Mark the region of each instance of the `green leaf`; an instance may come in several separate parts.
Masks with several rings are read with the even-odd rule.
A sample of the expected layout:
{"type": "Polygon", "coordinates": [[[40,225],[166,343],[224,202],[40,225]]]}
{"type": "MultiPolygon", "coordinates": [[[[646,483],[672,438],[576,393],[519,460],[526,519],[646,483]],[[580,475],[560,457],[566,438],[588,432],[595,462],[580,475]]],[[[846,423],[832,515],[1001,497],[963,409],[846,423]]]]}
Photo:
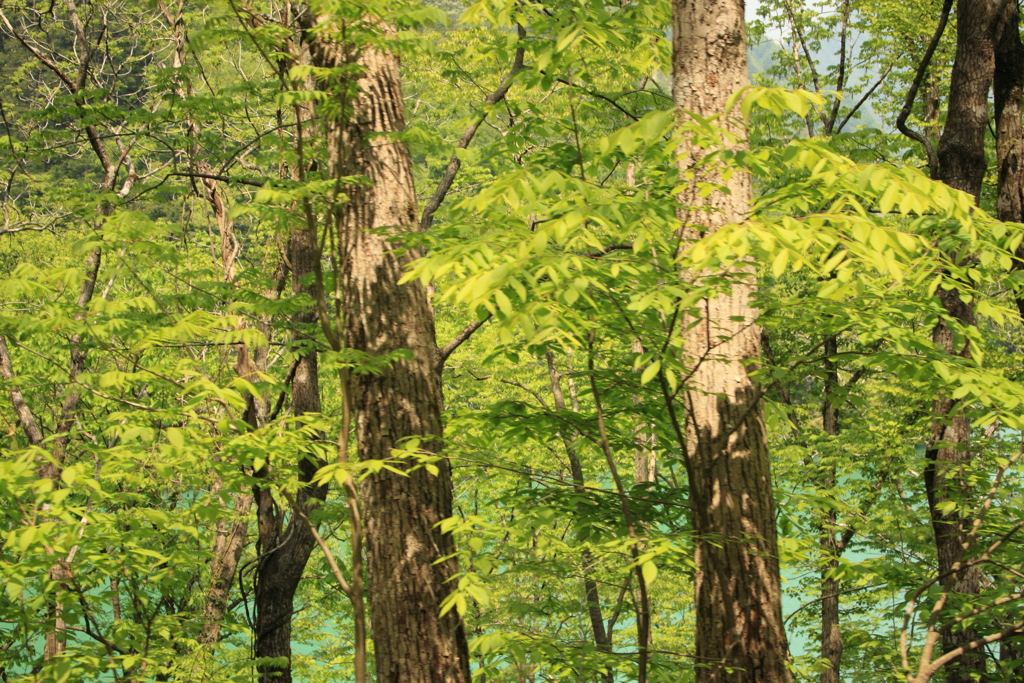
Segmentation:
{"type": "Polygon", "coordinates": [[[657,567],[653,561],[648,560],[641,565],[641,571],[644,582],[649,586],[653,584],[658,575],[658,571],[657,567]]]}
{"type": "Polygon", "coordinates": [[[787,249],[783,248],[775,257],[772,262],[772,275],[776,278],[780,277],[785,271],[787,267],[789,259],[789,253],[787,249]]]}
{"type": "Polygon", "coordinates": [[[180,429],[174,428],[169,428],[166,432],[167,439],[171,444],[177,448],[184,448],[185,444],[185,438],[183,433],[180,429]]]}
{"type": "Polygon", "coordinates": [[[660,360],[655,360],[642,371],[640,381],[641,385],[645,385],[653,379],[657,375],[661,368],[661,364],[660,360]]]}

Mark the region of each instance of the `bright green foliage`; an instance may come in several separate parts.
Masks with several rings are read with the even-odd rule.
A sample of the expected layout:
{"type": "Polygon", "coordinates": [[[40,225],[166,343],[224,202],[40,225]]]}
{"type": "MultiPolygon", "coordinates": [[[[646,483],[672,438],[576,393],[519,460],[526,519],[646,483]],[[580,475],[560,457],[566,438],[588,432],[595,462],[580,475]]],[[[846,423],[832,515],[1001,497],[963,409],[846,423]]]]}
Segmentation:
{"type": "MultiPolygon", "coordinates": [[[[791,50],[776,54],[774,76],[802,90],[756,87],[738,93],[731,112],[749,125],[750,148],[739,151],[715,119],[679,118],[671,108],[667,2],[562,0],[544,4],[485,0],[468,6],[338,2],[321,8],[349,20],[360,40],[402,51],[409,128],[400,136],[412,149],[419,196],[429,198],[465,126],[483,120],[436,222],[418,241],[424,255],[406,276],[432,282],[440,347],[472,321],[487,321],[446,363],[446,455],[454,465],[456,514],[442,526],[456,536],[461,572],[447,604],[465,619],[478,681],[634,680],[637,674],[637,563],[654,605],[650,681],[692,680],[694,567],[688,517],[683,394],[696,361],[683,355],[683,326],[700,302],[730,289],[741,265],[756,269],[765,354],[754,374],[766,393],[788,620],[799,681],[818,676],[823,519],[850,533],[850,547],[838,561],[847,681],[903,680],[898,642],[909,598],[936,575],[932,533],[922,481],[934,397],[948,392],[974,420],[968,479],[978,497],[952,502],[979,519],[976,549],[995,544],[983,594],[947,606],[982,633],[996,632],[1018,612],[1022,491],[1017,460],[1024,410],[1014,258],[1024,227],[996,222],[966,196],[925,178],[901,141],[878,131],[807,136],[806,120],[830,112],[835,95],[796,75],[791,50]],[[757,198],[747,219],[691,244],[680,237],[679,190],[696,185],[705,197],[719,189],[709,177],[751,173],[757,198]],[[631,541],[597,432],[590,365],[640,538],[631,541]],[[977,325],[951,321],[934,294],[943,287],[976,301],[977,325]],[[821,431],[828,361],[838,369],[839,436],[821,431]],[[972,349],[971,360],[944,355],[931,340],[940,318],[972,349]],[[525,65],[501,103],[481,104],[507,73],[520,46],[525,65]],[[674,156],[694,145],[708,154],[682,178],[674,156]],[[658,476],[641,482],[637,463],[654,457],[658,476]],[[595,640],[595,609],[609,641],[595,640]],[[385,17],[398,30],[386,34],[372,17],[385,17]]],[[[269,487],[285,509],[303,457],[334,461],[342,422],[338,372],[375,372],[399,360],[335,351],[323,325],[292,322],[314,302],[292,291],[279,265],[307,200],[329,245],[328,215],[339,203],[318,129],[307,127],[305,181],[294,181],[296,112],[308,100],[340,102],[345,74],[274,70],[289,31],[261,18],[278,8],[235,4],[185,7],[189,61],[173,68],[163,5],[103,3],[111,34],[93,86],[70,94],[52,70],[6,36],[0,65],[10,179],[2,196],[7,233],[0,232],[0,324],[17,378],[2,382],[5,435],[0,456],[0,670],[10,681],[249,681],[256,675],[250,652],[255,532],[243,549],[218,643],[201,643],[215,541],[239,516],[253,487],[269,487]],[[320,351],[323,415],[291,418],[288,409],[292,361],[310,347],[320,351]],[[231,281],[199,163],[218,181],[239,245],[231,281]],[[116,183],[97,195],[103,175],[87,140],[90,126],[116,160],[116,183]],[[18,388],[47,438],[31,446],[10,397],[18,388]],[[87,256],[98,248],[104,256],[92,301],[77,305],[87,256]],[[242,379],[234,368],[241,348],[270,355],[266,373],[242,379]],[[58,615],[67,623],[64,654],[43,662],[43,644],[58,615]],[[267,402],[272,419],[255,430],[243,420],[252,398],[267,402]],[[58,448],[62,404],[72,392],[79,396],[64,448],[58,448]],[[40,478],[41,463],[62,457],[58,480],[40,478]],[[69,360],[77,349],[86,353],[85,371],[70,377],[69,360]],[[321,78],[315,94],[301,86],[306,75],[321,78]]],[[[352,675],[352,612],[316,550],[300,587],[293,666],[297,681],[349,680],[352,675]]],[[[894,84],[913,66],[922,22],[883,3],[855,3],[850,25],[869,36],[858,49],[867,63],[844,94],[840,114],[890,65],[894,84]]],[[[330,464],[316,478],[331,485],[330,500],[312,515],[337,558],[347,556],[349,525],[342,486],[409,460],[435,474],[437,461],[412,440],[386,460],[330,464]]],[[[74,73],[70,20],[37,13],[30,37],[66,56],[56,67],[74,73]]],[[[815,53],[825,51],[841,17],[812,21],[819,8],[797,7],[797,22],[815,53]]],[[[939,591],[933,585],[911,607],[910,664],[939,591]]],[[[764,3],[762,34],[793,24],[783,3],[764,3]]],[[[326,246],[321,280],[330,308],[337,271],[326,246]]],[[[875,111],[887,118],[900,86],[893,85],[875,111]]],[[[705,207],[682,207],[689,224],[700,225],[705,207]]]]}

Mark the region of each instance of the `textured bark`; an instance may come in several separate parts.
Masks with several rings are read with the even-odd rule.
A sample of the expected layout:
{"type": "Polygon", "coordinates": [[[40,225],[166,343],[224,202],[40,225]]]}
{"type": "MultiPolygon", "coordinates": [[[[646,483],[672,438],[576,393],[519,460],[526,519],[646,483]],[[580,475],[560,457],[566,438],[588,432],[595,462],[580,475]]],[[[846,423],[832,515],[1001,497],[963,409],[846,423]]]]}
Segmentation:
{"type": "MultiPolygon", "coordinates": [[[[409,437],[421,437],[419,451],[434,454],[442,450],[442,390],[433,316],[423,285],[418,280],[400,285],[405,267],[416,255],[400,250],[388,238],[417,231],[415,191],[410,158],[405,145],[385,135],[404,130],[404,110],[396,55],[370,48],[358,53],[318,32],[311,43],[315,65],[335,68],[357,60],[363,70],[356,95],[342,86],[336,90],[337,108],[326,124],[332,177],[365,176],[371,185],[346,185],[343,190],[350,200],[340,205],[333,219],[341,253],[344,346],[376,358],[405,350],[409,355],[377,373],[353,373],[349,386],[359,454],[363,460],[386,460],[409,437]]],[[[451,468],[447,460],[441,459],[436,477],[421,467],[405,476],[382,472],[367,479],[362,487],[377,681],[384,683],[468,683],[470,679],[467,641],[461,620],[454,609],[441,618],[440,605],[453,587],[447,581],[457,571],[456,560],[436,561],[455,552],[452,538],[435,525],[452,514],[451,468]]]]}
{"type": "MultiPolygon", "coordinates": [[[[839,602],[840,582],[833,578],[826,576],[827,572],[835,570],[838,566],[838,550],[832,542],[836,539],[830,534],[824,540],[823,547],[830,556],[824,569],[821,587],[822,630],[821,639],[821,657],[829,663],[830,667],[820,673],[820,683],[837,683],[841,682],[840,669],[844,646],[840,626],[839,602]]],[[[835,517],[833,512],[830,517],[835,517]]]]}
{"type": "MultiPolygon", "coordinates": [[[[1024,87],[1024,46],[1021,42],[1019,24],[1020,19],[1018,3],[1014,1],[1007,3],[996,30],[995,43],[995,63],[993,89],[994,93],[998,182],[997,216],[1001,221],[1024,222],[1024,129],[1022,125],[1022,91],[1024,87]]],[[[1018,248],[1014,265],[1016,270],[1024,266],[1024,246],[1018,248]]],[[[1018,296],[1016,300],[1019,312],[1024,318],[1024,296],[1018,296]]]]}
{"type": "MultiPolygon", "coordinates": [[[[952,73],[946,123],[938,147],[939,179],[951,187],[969,193],[978,201],[987,167],[985,152],[985,135],[988,124],[988,93],[995,72],[995,37],[1002,0],[957,0],[957,46],[952,73]]],[[[952,572],[963,556],[968,520],[965,515],[972,492],[962,470],[972,458],[970,450],[970,420],[961,406],[946,395],[941,395],[934,401],[931,445],[927,452],[929,463],[925,473],[925,481],[935,538],[939,573],[946,575],[941,584],[948,592],[970,595],[979,593],[982,578],[979,569],[952,572]],[[939,505],[954,500],[959,507],[945,514],[939,510],[939,505]]],[[[985,661],[982,651],[972,651],[946,666],[946,683],[967,683],[984,679],[985,661]]],[[[937,293],[948,315],[963,326],[975,324],[973,303],[963,301],[957,292],[940,289],[937,293]]],[[[964,339],[957,344],[953,331],[941,321],[933,332],[933,342],[947,354],[970,358],[970,350],[964,339]]],[[[973,640],[977,635],[971,628],[943,632],[943,650],[948,652],[973,640]]]]}
{"type": "MultiPolygon", "coordinates": [[[[821,527],[821,545],[826,561],[822,569],[821,598],[821,657],[830,663],[830,668],[821,672],[820,683],[841,683],[840,670],[844,645],[840,628],[839,602],[840,582],[831,575],[838,567],[844,544],[836,535],[837,513],[831,507],[826,514],[821,527]]],[[[826,357],[825,397],[822,403],[822,423],[825,434],[832,436],[839,436],[839,418],[838,409],[833,399],[839,384],[838,370],[832,359],[838,352],[836,337],[831,337],[825,341],[824,349],[826,357]]],[[[836,471],[834,466],[828,466],[824,488],[832,489],[836,482],[836,471]]]]}
{"type": "Polygon", "coordinates": [[[247,516],[253,500],[252,495],[242,494],[235,497],[234,515],[236,519],[230,523],[223,521],[218,523],[210,571],[211,575],[207,591],[203,617],[204,624],[198,641],[203,644],[211,644],[217,642],[228,607],[231,587],[245,543],[249,524],[247,516]]]}
{"type": "MultiPolygon", "coordinates": [[[[737,283],[728,291],[701,302],[684,326],[686,355],[698,363],[687,390],[686,463],[690,482],[692,523],[696,546],[696,680],[701,683],[779,683],[792,680],[787,668],[788,648],[782,620],[780,579],[770,466],[760,389],[750,380],[745,363],[759,358],[760,335],[749,300],[755,288],[753,264],[734,273],[737,283]]],[[[673,83],[675,105],[703,117],[723,113],[727,98],[747,83],[743,5],[742,0],[674,0],[673,83]]],[[[695,186],[681,197],[682,206],[712,206],[717,212],[682,216],[687,223],[698,222],[709,232],[741,219],[751,200],[750,177],[738,172],[725,183],[731,194],[716,192],[703,201],[695,186]]],[[[684,151],[679,160],[683,172],[692,167],[701,153],[698,148],[684,151]]],[[[693,241],[701,236],[697,229],[686,225],[683,236],[693,241]]],[[[719,125],[735,126],[724,118],[719,125]]]]}
{"type": "MultiPolygon", "coordinates": [[[[993,84],[996,122],[998,183],[997,216],[1002,221],[1024,222],[1024,129],[1022,125],[1024,78],[1024,46],[1021,41],[1019,23],[1021,18],[1017,2],[1007,2],[996,33],[995,71],[993,84]]],[[[1024,639],[1011,638],[1000,642],[1000,660],[1006,662],[1024,660],[1024,639]]],[[[1016,252],[1015,270],[1024,268],[1024,246],[1020,246],[1016,252]]],[[[1009,672],[1024,680],[1024,664],[1017,664],[1009,672]]],[[[1020,315],[1024,319],[1024,296],[1017,296],[1016,301],[1020,315]]]]}
{"type": "MultiPolygon", "coordinates": [[[[278,507],[269,490],[256,486],[254,493],[257,509],[260,560],[258,564],[255,591],[256,614],[255,631],[255,657],[260,658],[284,658],[289,661],[286,665],[259,664],[260,683],[291,683],[291,620],[294,610],[294,597],[305,567],[316,541],[307,524],[293,513],[284,526],[284,511],[278,507]]],[[[297,361],[292,381],[292,409],[295,416],[321,412],[317,352],[310,349],[297,361]]],[[[316,272],[319,254],[314,237],[303,229],[292,232],[289,243],[289,257],[292,267],[292,293],[309,292],[311,285],[302,285],[303,276],[316,272]]],[[[303,486],[295,496],[296,503],[307,512],[325,499],[328,486],[303,486]]],[[[299,480],[308,483],[324,463],[305,459],[299,463],[299,480]]],[[[314,311],[306,311],[295,315],[295,323],[308,325],[316,320],[314,311]]],[[[266,475],[265,467],[257,476],[266,475]]]]}
{"type": "MultiPolygon", "coordinates": [[[[1008,2],[996,32],[995,70],[993,83],[996,123],[998,184],[997,215],[1000,221],[1024,222],[1024,129],[1022,125],[1024,78],[1024,46],[1021,41],[1019,23],[1021,18],[1017,2],[1008,2]]],[[[1012,638],[1000,642],[1000,660],[1007,662],[1024,660],[1024,639],[1012,638]]],[[[1024,268],[1024,244],[1017,250],[1014,270],[1024,268]]],[[[1024,664],[1017,664],[1010,672],[1024,680],[1024,664]]],[[[1024,319],[1024,296],[1017,295],[1016,302],[1020,315],[1024,319]]]]}
{"type": "MultiPolygon", "coordinates": [[[[969,450],[970,434],[970,419],[963,413],[962,406],[947,396],[942,396],[934,402],[931,444],[926,454],[929,461],[924,478],[935,538],[939,573],[946,576],[941,582],[944,589],[955,594],[973,595],[980,591],[982,575],[978,568],[954,572],[964,553],[964,545],[970,521],[965,513],[973,490],[964,475],[963,469],[973,457],[969,450]],[[957,502],[957,508],[944,514],[938,507],[948,501],[957,502]]],[[[946,683],[971,683],[978,680],[975,676],[985,673],[984,653],[974,650],[947,665],[946,683]]],[[[957,293],[939,289],[938,293],[947,312],[964,325],[974,325],[973,305],[962,301],[957,293]]],[[[948,354],[971,358],[969,346],[962,341],[963,346],[957,348],[952,330],[941,322],[933,332],[933,342],[948,354]]],[[[976,639],[978,633],[968,628],[957,631],[944,631],[942,641],[943,651],[948,652],[976,639]]]]}
{"type": "Polygon", "coordinates": [[[654,483],[657,475],[657,457],[654,449],[655,435],[648,431],[643,424],[635,429],[636,440],[635,438],[636,448],[634,455],[634,470],[636,483],[654,483]]]}
{"type": "Polygon", "coordinates": [[[938,146],[939,180],[978,199],[987,167],[984,144],[989,119],[988,94],[995,68],[994,45],[994,29],[997,11],[1001,6],[1002,0],[958,0],[956,9],[957,21],[957,47],[952,71],[946,123],[938,146]]]}
{"type": "MultiPolygon", "coordinates": [[[[43,442],[43,434],[34,415],[25,400],[20,388],[16,385],[12,384],[8,391],[12,405],[31,446],[41,447],[43,442]]],[[[0,375],[5,381],[12,382],[16,380],[9,350],[5,337],[0,336],[0,375]]]]}

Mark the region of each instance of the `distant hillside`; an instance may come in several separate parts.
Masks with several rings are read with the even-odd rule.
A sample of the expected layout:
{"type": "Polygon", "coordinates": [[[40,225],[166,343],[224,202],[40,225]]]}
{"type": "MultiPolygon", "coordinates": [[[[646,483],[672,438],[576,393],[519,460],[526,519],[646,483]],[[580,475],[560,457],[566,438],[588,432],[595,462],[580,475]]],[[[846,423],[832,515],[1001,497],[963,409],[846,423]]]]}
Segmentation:
{"type": "MultiPolygon", "coordinates": [[[[748,45],[748,75],[753,83],[755,75],[765,73],[776,64],[776,55],[784,49],[778,42],[769,39],[754,45],[748,45]]],[[[840,42],[837,38],[823,43],[820,50],[814,54],[820,73],[837,65],[839,61],[840,42]]],[[[860,125],[881,129],[885,127],[882,121],[874,110],[869,100],[862,109],[859,116],[846,131],[851,130],[860,125]]],[[[864,73],[864,69],[855,69],[851,79],[855,85],[864,73]]],[[[859,94],[853,98],[854,103],[859,98],[859,94]]],[[[785,85],[780,82],[776,85],[785,85]]]]}
{"type": "Polygon", "coordinates": [[[771,68],[775,63],[775,54],[783,49],[776,41],[768,40],[760,43],[748,46],[747,54],[748,58],[748,74],[752,81],[754,75],[764,72],[771,68]]]}

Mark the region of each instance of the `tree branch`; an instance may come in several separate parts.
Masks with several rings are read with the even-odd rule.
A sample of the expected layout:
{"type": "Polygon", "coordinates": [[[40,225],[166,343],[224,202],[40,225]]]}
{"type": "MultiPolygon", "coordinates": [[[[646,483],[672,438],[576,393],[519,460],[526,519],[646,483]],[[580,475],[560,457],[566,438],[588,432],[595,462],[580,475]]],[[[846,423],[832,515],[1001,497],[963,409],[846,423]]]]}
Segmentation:
{"type": "Polygon", "coordinates": [[[918,678],[914,683],[926,683],[941,667],[968,652],[1015,635],[1024,634],[1024,622],[1020,622],[1006,630],[975,640],[948,652],[932,662],[918,678]]]}
{"type": "MultiPolygon", "coordinates": [[[[34,415],[25,401],[20,389],[16,385],[12,385],[9,392],[12,404],[31,445],[40,446],[43,441],[43,435],[34,415]]],[[[9,350],[5,337],[0,335],[0,377],[9,382],[13,382],[16,378],[14,373],[9,350]]]]}
{"type": "MultiPolygon", "coordinates": [[[[420,221],[420,229],[423,233],[429,230],[433,222],[434,215],[450,190],[456,176],[461,167],[461,161],[456,154],[452,154],[442,179],[434,193],[426,203],[420,221]]],[[[498,103],[506,96],[513,83],[515,77],[523,67],[525,48],[523,44],[526,34],[526,29],[522,24],[518,24],[518,33],[520,44],[516,50],[511,69],[495,91],[485,99],[484,106],[490,106],[498,103]]],[[[473,139],[477,131],[488,115],[486,110],[478,115],[477,120],[466,128],[456,145],[456,149],[466,149],[473,139]]]]}
{"type": "Polygon", "coordinates": [[[447,359],[481,327],[492,318],[490,313],[484,319],[472,322],[453,338],[449,343],[439,350],[439,362],[442,368],[447,359]]]}
{"type": "Polygon", "coordinates": [[[954,0],[944,0],[939,22],[928,46],[905,98],[904,104],[896,121],[897,128],[901,133],[924,146],[927,155],[930,176],[934,179],[938,177],[938,160],[937,153],[931,140],[924,135],[911,129],[906,123],[911,111],[933,55],[946,27],[952,6],[954,0]]]}
{"type": "Polygon", "coordinates": [[[839,134],[853,116],[882,83],[892,70],[891,63],[886,69],[881,76],[875,83],[861,98],[856,104],[847,114],[839,125],[835,130],[835,133],[839,134]]]}
{"type": "Polygon", "coordinates": [[[168,176],[180,176],[184,177],[216,180],[229,183],[235,183],[258,187],[265,186],[266,180],[256,180],[240,178],[234,178],[227,176],[215,174],[192,172],[170,172],[168,176]]]}
{"type": "MultiPolygon", "coordinates": [[[[847,56],[847,43],[849,23],[851,8],[850,0],[846,0],[844,4],[844,9],[842,23],[840,47],[840,61],[838,67],[836,91],[841,94],[844,90],[846,78],[847,56]]],[[[825,123],[825,132],[827,136],[832,134],[839,111],[841,100],[840,96],[836,94],[831,111],[825,123]]]]}
{"type": "MultiPolygon", "coordinates": [[[[803,604],[787,616],[784,620],[784,624],[788,623],[794,616],[806,608],[827,599],[824,597],[819,597],[803,604]]],[[[852,588],[841,591],[834,595],[838,596],[875,588],[883,587],[889,584],[884,583],[877,583],[864,586],[852,588]]]]}

